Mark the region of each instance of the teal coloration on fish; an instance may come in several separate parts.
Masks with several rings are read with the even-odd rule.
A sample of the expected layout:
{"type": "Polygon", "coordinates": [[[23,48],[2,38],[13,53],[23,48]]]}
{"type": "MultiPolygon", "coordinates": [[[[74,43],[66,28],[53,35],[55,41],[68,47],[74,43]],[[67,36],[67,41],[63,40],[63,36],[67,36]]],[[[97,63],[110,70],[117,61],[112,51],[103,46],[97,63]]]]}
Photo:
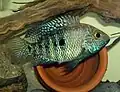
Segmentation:
{"type": "Polygon", "coordinates": [[[64,62],[68,62],[68,66],[69,64],[72,68],[70,69],[72,69],[76,66],[82,61],[86,58],[89,57],[94,54],[101,50],[109,41],[110,39],[108,35],[96,28],[90,25],[82,23],[79,22],[79,16],[75,15],[77,16],[69,15],[61,15],[42,22],[38,22],[29,26],[27,30],[22,36],[13,38],[13,39],[9,41],[7,45],[11,52],[14,57],[18,59],[16,60],[26,60],[30,58],[31,58],[33,66],[36,66],[40,64],[51,64],[56,62],[60,64],[64,62]]]}

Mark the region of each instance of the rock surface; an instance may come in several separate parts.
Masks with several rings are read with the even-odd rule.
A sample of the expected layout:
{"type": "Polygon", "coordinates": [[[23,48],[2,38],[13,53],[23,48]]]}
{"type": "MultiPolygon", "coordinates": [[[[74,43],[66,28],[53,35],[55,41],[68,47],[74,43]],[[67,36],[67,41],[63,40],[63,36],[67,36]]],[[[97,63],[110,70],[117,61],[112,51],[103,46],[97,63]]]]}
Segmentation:
{"type": "Polygon", "coordinates": [[[105,81],[107,82],[102,82],[95,88],[90,92],[120,92],[120,87],[119,82],[113,82],[105,81]]]}
{"type": "Polygon", "coordinates": [[[9,53],[7,53],[7,50],[4,45],[0,45],[0,92],[26,92],[27,88],[27,84],[28,86],[26,76],[23,69],[21,67],[14,65],[12,65],[10,59],[11,61],[10,55],[9,57],[9,53]]]}
{"type": "Polygon", "coordinates": [[[27,81],[25,75],[25,74],[20,75],[22,76],[13,77],[15,78],[4,79],[0,79],[0,84],[1,84],[0,88],[0,92],[26,92],[27,90],[27,84],[28,86],[27,81]],[[2,82],[1,83],[1,81],[2,81],[2,82]]]}

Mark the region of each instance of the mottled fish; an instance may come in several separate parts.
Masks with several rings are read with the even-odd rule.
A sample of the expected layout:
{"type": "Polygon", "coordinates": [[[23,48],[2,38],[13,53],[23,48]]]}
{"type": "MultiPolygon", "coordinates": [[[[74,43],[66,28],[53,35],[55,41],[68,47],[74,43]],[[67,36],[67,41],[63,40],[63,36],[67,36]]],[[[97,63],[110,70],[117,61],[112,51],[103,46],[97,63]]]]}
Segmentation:
{"type": "Polygon", "coordinates": [[[63,14],[65,15],[60,15],[58,16],[42,22],[37,22],[33,24],[30,25],[25,33],[19,37],[16,37],[9,41],[8,40],[7,46],[9,49],[13,57],[14,56],[15,57],[17,61],[26,60],[27,60],[30,58],[32,61],[33,66],[36,66],[40,64],[51,64],[57,62],[60,64],[64,62],[68,62],[68,65],[70,65],[72,69],[82,61],[88,57],[89,57],[101,50],[109,41],[110,39],[108,35],[96,28],[90,25],[82,23],[79,22],[80,18],[80,17],[76,15],[76,16],[68,14],[63,14]]]}

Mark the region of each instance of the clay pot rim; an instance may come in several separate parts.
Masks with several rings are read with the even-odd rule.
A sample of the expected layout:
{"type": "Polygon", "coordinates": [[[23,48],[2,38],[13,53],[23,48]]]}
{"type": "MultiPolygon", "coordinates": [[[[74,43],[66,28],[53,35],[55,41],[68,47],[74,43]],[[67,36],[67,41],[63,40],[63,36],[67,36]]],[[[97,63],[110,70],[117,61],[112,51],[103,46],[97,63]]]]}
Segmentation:
{"type": "Polygon", "coordinates": [[[107,50],[108,49],[104,48],[99,52],[99,60],[100,58],[99,63],[98,70],[96,72],[93,78],[86,84],[79,87],[71,88],[67,87],[69,88],[62,87],[58,85],[57,85],[53,82],[50,80],[49,79],[45,72],[44,73],[44,69],[40,66],[37,66],[36,69],[41,78],[46,85],[51,88],[55,88],[53,89],[60,92],[62,88],[62,90],[68,90],[66,91],[71,92],[71,90],[74,90],[76,92],[87,92],[92,89],[100,82],[104,75],[105,74],[108,62],[108,59],[107,50]]]}

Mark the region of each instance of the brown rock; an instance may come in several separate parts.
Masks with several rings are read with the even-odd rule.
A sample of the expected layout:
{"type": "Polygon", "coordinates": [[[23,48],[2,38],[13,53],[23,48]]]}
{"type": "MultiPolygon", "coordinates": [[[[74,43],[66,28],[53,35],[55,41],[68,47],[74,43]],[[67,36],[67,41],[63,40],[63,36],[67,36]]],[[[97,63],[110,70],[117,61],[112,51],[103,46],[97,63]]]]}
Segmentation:
{"type": "Polygon", "coordinates": [[[21,67],[14,65],[12,65],[10,59],[11,61],[11,59],[8,52],[7,51],[7,50],[4,45],[0,45],[0,92],[25,92],[27,88],[27,80],[23,70],[21,67]]]}

